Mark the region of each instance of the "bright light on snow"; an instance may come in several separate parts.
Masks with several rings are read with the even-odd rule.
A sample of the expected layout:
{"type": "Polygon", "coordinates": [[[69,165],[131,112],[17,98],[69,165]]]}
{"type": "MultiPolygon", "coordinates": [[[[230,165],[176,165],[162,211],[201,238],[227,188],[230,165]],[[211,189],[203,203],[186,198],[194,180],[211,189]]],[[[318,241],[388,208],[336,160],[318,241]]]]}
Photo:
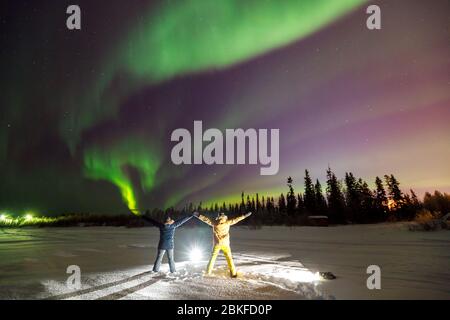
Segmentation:
{"type": "Polygon", "coordinates": [[[281,271],[281,270],[275,274],[277,277],[282,278],[289,280],[293,282],[310,283],[315,282],[320,280],[321,278],[318,272],[314,273],[310,271],[304,270],[289,270],[281,271]]]}
{"type": "Polygon", "coordinates": [[[6,214],[1,214],[0,217],[0,221],[4,223],[12,223],[13,221],[13,219],[9,216],[6,214]]]}
{"type": "Polygon", "coordinates": [[[292,272],[293,271],[285,273],[286,278],[292,281],[298,282],[309,283],[319,281],[321,278],[318,272],[314,273],[309,271],[296,271],[292,272]]]}
{"type": "Polygon", "coordinates": [[[202,252],[199,248],[195,247],[190,250],[189,257],[190,261],[200,261],[202,258],[202,252]]]}

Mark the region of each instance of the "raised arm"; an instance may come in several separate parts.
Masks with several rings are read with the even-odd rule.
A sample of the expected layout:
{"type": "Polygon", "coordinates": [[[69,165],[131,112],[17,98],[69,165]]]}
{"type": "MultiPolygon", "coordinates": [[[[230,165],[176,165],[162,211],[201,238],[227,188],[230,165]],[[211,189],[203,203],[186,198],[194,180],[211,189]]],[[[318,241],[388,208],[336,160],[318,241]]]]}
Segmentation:
{"type": "Polygon", "coordinates": [[[190,215],[183,218],[179,219],[178,220],[174,222],[174,226],[175,228],[179,227],[189,220],[194,216],[192,215],[190,215]]]}
{"type": "Polygon", "coordinates": [[[243,220],[248,217],[253,213],[250,212],[248,213],[235,218],[228,220],[230,225],[233,225],[243,220]]]}
{"type": "Polygon", "coordinates": [[[212,223],[211,219],[203,215],[199,214],[195,214],[194,216],[195,216],[200,220],[205,223],[211,226],[213,226],[213,221],[212,223]]]}
{"type": "Polygon", "coordinates": [[[163,225],[163,224],[154,219],[147,215],[140,215],[141,218],[151,223],[155,226],[159,228],[163,225]]]}

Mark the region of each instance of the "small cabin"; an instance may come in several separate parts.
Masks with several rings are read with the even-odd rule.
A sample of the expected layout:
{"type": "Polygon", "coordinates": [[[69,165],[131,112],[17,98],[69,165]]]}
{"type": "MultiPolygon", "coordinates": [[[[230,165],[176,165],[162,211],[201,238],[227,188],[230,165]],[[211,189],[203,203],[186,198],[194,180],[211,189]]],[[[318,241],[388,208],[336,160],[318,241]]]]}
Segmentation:
{"type": "Polygon", "coordinates": [[[311,226],[315,226],[326,227],[329,225],[327,216],[308,216],[308,224],[311,226]]]}

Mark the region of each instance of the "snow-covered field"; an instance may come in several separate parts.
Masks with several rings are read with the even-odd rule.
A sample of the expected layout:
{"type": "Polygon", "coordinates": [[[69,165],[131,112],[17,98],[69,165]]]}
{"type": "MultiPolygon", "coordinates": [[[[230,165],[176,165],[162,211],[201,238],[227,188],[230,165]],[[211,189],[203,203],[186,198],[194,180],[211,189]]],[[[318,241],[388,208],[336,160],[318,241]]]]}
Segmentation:
{"type": "Polygon", "coordinates": [[[87,228],[7,229],[0,230],[0,299],[30,298],[77,299],[419,299],[450,299],[450,232],[445,230],[434,232],[409,232],[405,224],[394,224],[345,226],[324,228],[304,227],[264,227],[258,231],[236,226],[232,230],[232,248],[239,275],[238,279],[231,279],[226,271],[224,258],[219,258],[213,276],[203,276],[211,245],[211,229],[182,227],[177,231],[175,256],[178,272],[173,275],[167,273],[168,265],[164,264],[160,273],[150,273],[155,254],[159,234],[157,228],[139,228],[135,229],[103,227],[87,228]],[[381,266],[381,290],[368,290],[366,284],[367,276],[366,269],[370,265],[381,266]],[[66,285],[67,274],[66,270],[69,265],[78,265],[81,269],[81,290],[69,289],[66,285]],[[200,261],[189,261],[189,254],[192,247],[198,247],[205,253],[200,261]],[[330,271],[338,277],[334,280],[316,280],[316,271],[330,271]]]}

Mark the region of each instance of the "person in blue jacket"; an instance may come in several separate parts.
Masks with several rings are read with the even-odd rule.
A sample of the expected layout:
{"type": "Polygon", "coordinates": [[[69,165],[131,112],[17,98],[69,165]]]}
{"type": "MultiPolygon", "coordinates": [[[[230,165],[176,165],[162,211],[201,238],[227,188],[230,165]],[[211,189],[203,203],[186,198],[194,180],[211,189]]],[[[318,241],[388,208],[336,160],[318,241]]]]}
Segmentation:
{"type": "Polygon", "coordinates": [[[185,217],[175,221],[169,216],[168,216],[163,224],[151,218],[148,214],[140,216],[145,220],[148,221],[160,229],[160,237],[158,247],[158,251],[156,259],[154,264],[153,271],[158,273],[165,253],[167,252],[169,262],[170,272],[172,273],[176,272],[174,257],[174,240],[175,230],[189,220],[195,215],[193,214],[185,217]]]}

